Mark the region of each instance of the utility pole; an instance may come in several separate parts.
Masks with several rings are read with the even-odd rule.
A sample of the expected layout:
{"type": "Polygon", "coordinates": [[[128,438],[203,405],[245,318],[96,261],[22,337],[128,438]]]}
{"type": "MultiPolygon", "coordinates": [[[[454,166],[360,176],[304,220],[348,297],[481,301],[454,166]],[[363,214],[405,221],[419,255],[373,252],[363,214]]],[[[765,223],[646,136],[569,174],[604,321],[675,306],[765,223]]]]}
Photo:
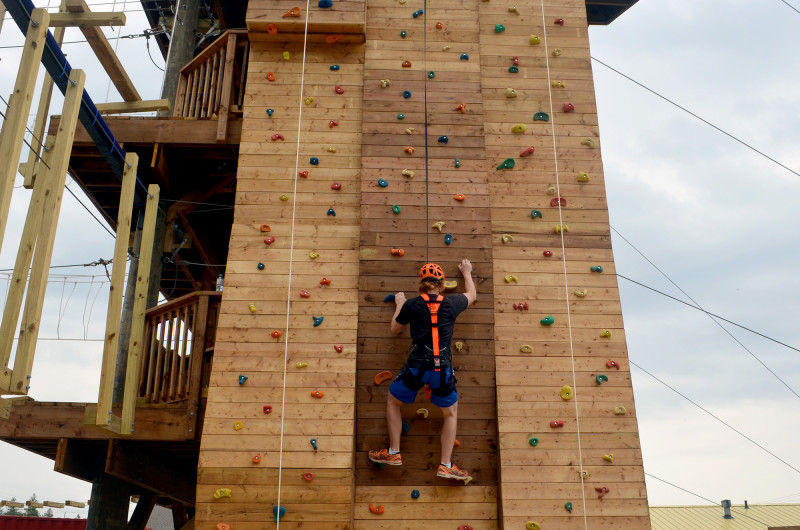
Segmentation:
{"type": "Polygon", "coordinates": [[[200,9],[200,0],[178,0],[172,28],[169,50],[167,56],[164,78],[161,95],[162,99],[169,99],[172,109],[174,106],[180,71],[194,56],[197,39],[196,35],[200,9]]]}

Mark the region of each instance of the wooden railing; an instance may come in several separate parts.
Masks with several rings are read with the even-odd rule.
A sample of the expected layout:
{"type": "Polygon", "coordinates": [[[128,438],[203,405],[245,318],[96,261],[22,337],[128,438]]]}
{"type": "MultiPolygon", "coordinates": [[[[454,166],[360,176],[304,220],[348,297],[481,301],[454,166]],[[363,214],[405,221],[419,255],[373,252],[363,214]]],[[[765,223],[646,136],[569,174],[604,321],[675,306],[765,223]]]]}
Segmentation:
{"type": "Polygon", "coordinates": [[[196,408],[204,374],[205,354],[214,344],[221,292],[207,291],[198,291],[150,309],[145,313],[145,326],[141,366],[137,396],[139,403],[163,404],[187,402],[188,408],[196,408]]]}
{"type": "Polygon", "coordinates": [[[217,140],[222,141],[226,139],[229,115],[240,110],[243,103],[249,48],[249,43],[246,30],[229,30],[221,36],[181,69],[173,114],[177,117],[196,118],[217,118],[219,122],[217,140]]]}

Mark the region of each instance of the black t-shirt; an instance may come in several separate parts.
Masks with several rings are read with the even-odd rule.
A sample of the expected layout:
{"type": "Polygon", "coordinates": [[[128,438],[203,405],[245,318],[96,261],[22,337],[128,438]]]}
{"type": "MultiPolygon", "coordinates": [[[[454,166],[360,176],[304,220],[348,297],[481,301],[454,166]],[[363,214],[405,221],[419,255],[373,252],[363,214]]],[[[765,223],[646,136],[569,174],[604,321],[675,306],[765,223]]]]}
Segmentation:
{"type": "MultiPolygon", "coordinates": [[[[410,324],[410,332],[412,340],[416,343],[421,343],[432,348],[431,315],[427,305],[420,295],[406,301],[395,320],[402,325],[410,324]]],[[[445,296],[438,310],[439,335],[440,347],[450,346],[457,316],[468,307],[468,300],[465,294],[453,294],[445,296]]],[[[435,301],[435,295],[429,295],[431,301],[435,301]]]]}

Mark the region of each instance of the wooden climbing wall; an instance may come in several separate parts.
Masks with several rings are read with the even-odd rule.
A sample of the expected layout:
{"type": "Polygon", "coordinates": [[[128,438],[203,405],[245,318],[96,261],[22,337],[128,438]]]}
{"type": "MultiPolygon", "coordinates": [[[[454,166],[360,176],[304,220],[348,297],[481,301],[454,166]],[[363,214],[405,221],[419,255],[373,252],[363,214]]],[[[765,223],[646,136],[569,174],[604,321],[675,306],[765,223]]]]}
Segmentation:
{"type": "Polygon", "coordinates": [[[302,26],[281,16],[294,5],[286,0],[250,0],[248,12],[251,46],[235,217],[200,456],[197,528],[215,528],[220,521],[234,528],[274,528],[273,506],[278,502],[287,509],[281,528],[456,528],[465,523],[476,529],[525,528],[530,521],[546,528],[650,528],[637,424],[608,223],[584,0],[526,0],[511,6],[491,1],[428,2],[425,16],[412,17],[423,1],[336,2],[330,11],[313,11],[303,93],[301,89],[302,26]],[[479,302],[460,317],[454,338],[465,346],[454,358],[460,394],[458,446],[452,459],[476,478],[466,487],[434,477],[439,455],[440,412],[422,398],[404,409],[403,467],[377,470],[366,459],[367,450],[386,446],[385,405],[388,383],[376,387],[371,379],[381,370],[399,371],[406,357],[407,333],[397,339],[388,332],[393,306],[382,299],[401,289],[413,297],[418,267],[427,260],[441,263],[450,279],[459,278],[457,263],[465,256],[474,263],[479,302]],[[350,36],[326,45],[320,32],[359,28],[364,26],[365,44],[350,36]],[[309,171],[294,193],[298,118],[301,107],[299,171],[309,171]],[[425,117],[428,123],[428,177],[426,197],[425,117]],[[276,37],[263,33],[273,21],[281,31],[276,37]],[[231,488],[231,497],[213,498],[218,488],[231,488]],[[369,503],[385,507],[382,516],[369,512],[369,503]],[[432,412],[426,420],[414,415],[421,406],[432,412]],[[511,133],[516,124],[526,125],[524,134],[511,133]],[[570,386],[570,400],[560,397],[564,386],[570,386]],[[321,400],[310,397],[313,389],[325,392],[321,400]],[[514,168],[496,169],[510,157],[514,168]],[[437,220],[446,222],[441,232],[431,227],[437,220]],[[316,328],[312,316],[326,317],[316,328]],[[549,121],[532,119],[543,111],[549,121]],[[539,322],[552,315],[552,326],[539,322]],[[520,156],[531,145],[536,152],[520,156]]]}

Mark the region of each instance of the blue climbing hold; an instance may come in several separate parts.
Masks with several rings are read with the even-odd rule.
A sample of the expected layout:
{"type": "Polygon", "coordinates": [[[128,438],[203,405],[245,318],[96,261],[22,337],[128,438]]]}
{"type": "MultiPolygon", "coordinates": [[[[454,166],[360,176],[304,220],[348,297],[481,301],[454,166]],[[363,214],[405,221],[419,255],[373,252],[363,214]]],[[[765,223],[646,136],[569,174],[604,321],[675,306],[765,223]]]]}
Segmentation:
{"type": "Polygon", "coordinates": [[[264,263],[260,262],[257,265],[257,269],[260,270],[264,270],[265,266],[264,263]]]}
{"type": "Polygon", "coordinates": [[[381,187],[386,187],[389,185],[388,181],[385,180],[381,178],[382,179],[378,179],[378,185],[381,187]]]}
{"type": "Polygon", "coordinates": [[[411,97],[411,92],[409,90],[405,90],[403,93],[403,97],[407,99],[411,97]]]}
{"type": "Polygon", "coordinates": [[[441,143],[447,144],[449,142],[449,138],[446,136],[440,136],[437,141],[441,143]]]}
{"type": "Polygon", "coordinates": [[[519,67],[517,66],[510,66],[507,70],[511,73],[518,73],[519,71],[519,67]]]}
{"type": "Polygon", "coordinates": [[[397,115],[397,119],[399,120],[403,120],[405,117],[406,116],[402,113],[400,113],[397,115]]]}
{"type": "Polygon", "coordinates": [[[406,38],[407,34],[408,33],[404,30],[403,29],[400,33],[402,39],[406,38]]]}
{"type": "Polygon", "coordinates": [[[461,166],[461,162],[459,158],[456,158],[455,161],[455,166],[456,168],[460,168],[461,166]]]}
{"type": "Polygon", "coordinates": [[[310,441],[310,443],[315,451],[318,450],[317,441],[314,437],[310,441]]]}
{"type": "Polygon", "coordinates": [[[383,300],[383,302],[394,302],[395,300],[395,294],[388,294],[383,300]]]}
{"type": "Polygon", "coordinates": [[[429,71],[428,73],[428,77],[429,79],[433,79],[435,76],[435,72],[433,71],[429,71]]]}
{"type": "Polygon", "coordinates": [[[239,385],[243,385],[248,378],[247,376],[243,375],[239,375],[239,385]]]}
{"type": "Polygon", "coordinates": [[[332,0],[319,0],[318,6],[321,8],[331,8],[333,5],[332,0]]]}
{"type": "Polygon", "coordinates": [[[543,218],[542,212],[538,210],[533,209],[532,211],[531,209],[531,217],[534,219],[539,218],[543,218]]]}
{"type": "Polygon", "coordinates": [[[460,55],[460,59],[463,60],[469,60],[469,55],[467,53],[463,53],[460,55]]]}
{"type": "Polygon", "coordinates": [[[444,240],[445,244],[450,245],[452,242],[452,234],[446,234],[444,240]]]}
{"type": "Polygon", "coordinates": [[[419,498],[420,494],[419,490],[414,489],[411,493],[411,497],[412,499],[416,499],[419,498]]]}
{"type": "Polygon", "coordinates": [[[268,108],[266,111],[269,117],[271,117],[273,115],[274,111],[274,109],[268,108]]]}
{"type": "Polygon", "coordinates": [[[408,433],[410,430],[410,426],[408,423],[404,422],[402,422],[402,432],[404,433],[408,433]]]}
{"type": "Polygon", "coordinates": [[[327,215],[330,216],[336,216],[336,213],[334,209],[333,208],[329,208],[327,212],[327,215]]]}
{"type": "Polygon", "coordinates": [[[420,9],[418,10],[412,14],[413,18],[417,18],[424,13],[422,9],[420,9]]]}
{"type": "Polygon", "coordinates": [[[317,157],[311,157],[310,160],[310,164],[313,165],[318,165],[319,163],[319,158],[317,157]]]}
{"type": "Polygon", "coordinates": [[[317,327],[321,325],[323,321],[324,317],[325,316],[315,317],[317,316],[312,316],[313,320],[313,327],[317,327]]]}
{"type": "Polygon", "coordinates": [[[284,516],[286,512],[286,508],[284,507],[278,506],[274,506],[273,509],[273,513],[275,517],[275,522],[278,523],[280,519],[284,516]]]}
{"type": "Polygon", "coordinates": [[[340,66],[337,64],[333,64],[335,65],[331,65],[330,68],[331,71],[338,71],[340,70],[340,66]]]}

